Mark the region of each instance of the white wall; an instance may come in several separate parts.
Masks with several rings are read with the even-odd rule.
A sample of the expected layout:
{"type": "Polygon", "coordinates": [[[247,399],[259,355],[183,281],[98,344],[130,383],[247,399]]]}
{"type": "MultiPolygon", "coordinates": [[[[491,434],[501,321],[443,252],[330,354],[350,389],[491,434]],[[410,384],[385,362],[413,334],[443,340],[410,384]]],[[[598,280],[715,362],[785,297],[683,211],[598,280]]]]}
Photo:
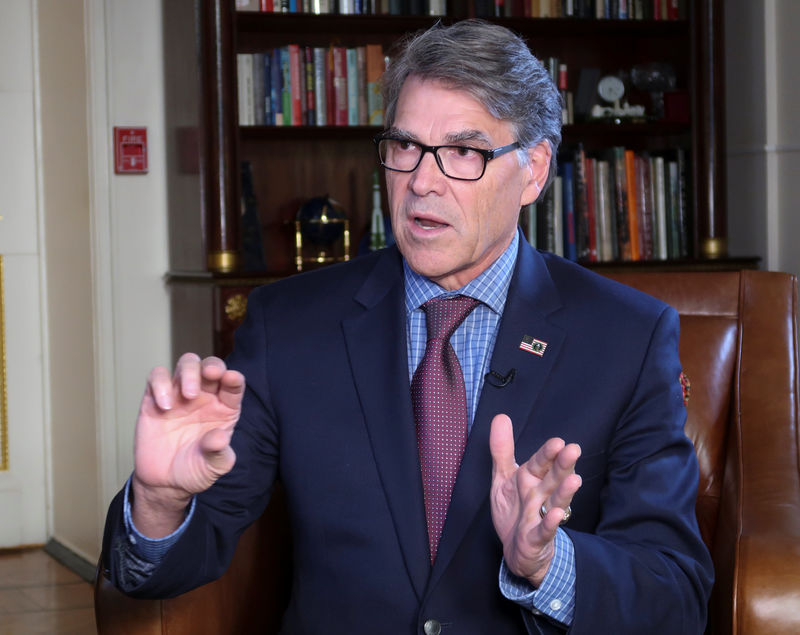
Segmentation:
{"type": "Polygon", "coordinates": [[[800,193],[800,107],[800,40],[796,35],[800,30],[800,3],[795,0],[725,0],[727,142],[729,251],[733,255],[759,255],[762,259],[762,268],[800,274],[800,252],[795,245],[800,225],[795,209],[800,193]]]}
{"type": "Polygon", "coordinates": [[[42,543],[47,536],[46,499],[47,455],[46,448],[43,350],[45,345],[40,318],[43,299],[42,294],[38,179],[37,170],[37,135],[35,63],[35,40],[32,9],[28,0],[5,0],[0,8],[0,138],[4,144],[0,157],[0,254],[3,258],[6,359],[0,361],[6,365],[7,393],[8,470],[0,472],[0,547],[42,543]]]}
{"type": "Polygon", "coordinates": [[[103,462],[100,472],[100,512],[93,520],[101,526],[107,504],[132,471],[134,423],[147,374],[155,364],[170,364],[169,317],[168,295],[162,278],[167,269],[167,218],[165,170],[164,107],[161,0],[84,0],[87,10],[89,81],[89,113],[90,159],[95,296],[98,440],[103,462]],[[113,126],[146,126],[148,137],[149,173],[142,175],[116,175],[113,171],[113,126]]]}
{"type": "Polygon", "coordinates": [[[52,472],[51,513],[47,534],[92,562],[99,554],[106,504],[131,472],[134,422],[146,375],[152,365],[169,362],[169,309],[162,277],[167,267],[164,159],[161,0],[14,0],[33,7],[39,64],[34,77],[40,88],[41,153],[35,167],[41,173],[42,209],[47,299],[44,318],[47,345],[48,415],[51,449],[49,460],[52,472]],[[114,175],[112,126],[135,126],[148,127],[150,171],[147,175],[114,175]]]}

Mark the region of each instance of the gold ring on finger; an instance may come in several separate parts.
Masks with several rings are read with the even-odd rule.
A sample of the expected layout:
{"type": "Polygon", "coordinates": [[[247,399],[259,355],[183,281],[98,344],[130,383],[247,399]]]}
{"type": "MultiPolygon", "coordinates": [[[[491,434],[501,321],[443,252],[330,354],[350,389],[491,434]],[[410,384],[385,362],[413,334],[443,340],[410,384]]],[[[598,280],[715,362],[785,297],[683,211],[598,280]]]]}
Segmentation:
{"type": "MultiPolygon", "coordinates": [[[[564,510],[564,515],[562,519],[559,523],[559,525],[563,525],[567,523],[571,517],[572,512],[571,510],[571,506],[568,505],[564,510]]],[[[543,503],[540,508],[539,512],[542,519],[544,519],[548,512],[549,511],[546,506],[546,503],[543,503]]]]}

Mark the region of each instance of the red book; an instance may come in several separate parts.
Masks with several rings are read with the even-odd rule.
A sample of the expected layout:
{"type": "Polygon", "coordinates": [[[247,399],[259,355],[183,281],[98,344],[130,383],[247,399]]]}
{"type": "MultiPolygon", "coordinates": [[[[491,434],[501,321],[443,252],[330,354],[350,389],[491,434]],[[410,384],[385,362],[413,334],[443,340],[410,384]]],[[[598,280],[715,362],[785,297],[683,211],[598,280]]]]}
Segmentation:
{"type": "Polygon", "coordinates": [[[331,46],[327,52],[327,62],[325,72],[326,94],[326,125],[335,125],[335,104],[333,63],[333,47],[331,46]]]}
{"type": "Polygon", "coordinates": [[[680,16],[679,15],[679,0],[668,0],[668,20],[678,20],[680,16]]]}
{"type": "Polygon", "coordinates": [[[291,125],[303,125],[303,119],[302,114],[303,110],[303,87],[305,82],[304,61],[301,63],[301,54],[299,45],[295,44],[288,44],[290,65],[291,89],[291,125]]]}
{"type": "Polygon", "coordinates": [[[333,83],[334,105],[334,117],[333,121],[335,125],[348,125],[348,97],[346,48],[339,46],[333,46],[333,83]]]}
{"type": "Polygon", "coordinates": [[[260,11],[265,12],[274,12],[274,4],[273,0],[260,0],[260,11]]]}

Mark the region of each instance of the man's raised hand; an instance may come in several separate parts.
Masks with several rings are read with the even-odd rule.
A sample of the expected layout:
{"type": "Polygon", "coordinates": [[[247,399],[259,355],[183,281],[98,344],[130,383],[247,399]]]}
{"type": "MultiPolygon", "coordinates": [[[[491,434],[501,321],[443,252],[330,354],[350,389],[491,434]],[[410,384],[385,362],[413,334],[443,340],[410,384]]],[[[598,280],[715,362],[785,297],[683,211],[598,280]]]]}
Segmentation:
{"type": "Polygon", "coordinates": [[[493,461],[493,472],[490,496],[492,516],[496,531],[502,542],[506,565],[514,574],[527,579],[536,587],[540,585],[547,571],[553,556],[556,531],[574,495],[581,485],[581,478],[573,471],[580,454],[580,447],[575,444],[566,445],[563,440],[555,438],[548,440],[527,462],[520,466],[515,461],[512,423],[508,416],[501,414],[493,418],[490,435],[490,449],[493,461]],[[540,509],[544,503],[548,511],[544,519],[540,515],[540,509]]]}
{"type": "Polygon", "coordinates": [[[230,439],[239,416],[245,384],[243,374],[227,369],[222,359],[211,357],[201,360],[196,354],[188,353],[180,357],[173,376],[165,367],[157,367],[150,373],[137,420],[134,448],[134,473],[132,483],[134,496],[133,521],[138,530],[145,535],[155,537],[169,533],[180,525],[186,506],[193,495],[209,488],[217,479],[231,470],[235,462],[235,454],[230,445],[230,439]]]}

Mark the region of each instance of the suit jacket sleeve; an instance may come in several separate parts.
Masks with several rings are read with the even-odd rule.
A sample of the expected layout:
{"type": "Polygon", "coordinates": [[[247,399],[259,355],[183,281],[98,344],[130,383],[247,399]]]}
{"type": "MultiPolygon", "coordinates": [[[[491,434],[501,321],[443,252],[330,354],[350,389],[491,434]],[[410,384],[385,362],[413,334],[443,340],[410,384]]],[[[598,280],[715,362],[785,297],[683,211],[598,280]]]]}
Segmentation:
{"type": "MultiPolygon", "coordinates": [[[[677,312],[665,307],[655,327],[629,404],[618,424],[609,445],[604,481],[600,491],[599,519],[593,532],[566,529],[574,544],[576,568],[576,610],[570,633],[703,633],[706,621],[706,605],[713,577],[710,557],[700,537],[695,515],[698,469],[693,447],[684,433],[685,409],[679,384],[680,363],[677,357],[679,324],[677,312]]],[[[530,632],[550,633],[555,626],[540,619],[528,624],[530,632]]]]}
{"type": "Polygon", "coordinates": [[[240,534],[260,516],[267,504],[277,472],[277,427],[269,402],[269,389],[266,378],[267,358],[266,330],[263,305],[257,301],[259,290],[251,294],[247,318],[236,334],[236,352],[226,360],[229,367],[242,371],[248,381],[241,416],[231,442],[238,458],[233,470],[222,478],[209,490],[198,495],[193,516],[178,540],[155,566],[141,558],[130,544],[124,524],[124,491],[120,492],[111,503],[106,521],[102,560],[112,583],[132,597],[172,597],[219,578],[229,566],[240,534]]]}

